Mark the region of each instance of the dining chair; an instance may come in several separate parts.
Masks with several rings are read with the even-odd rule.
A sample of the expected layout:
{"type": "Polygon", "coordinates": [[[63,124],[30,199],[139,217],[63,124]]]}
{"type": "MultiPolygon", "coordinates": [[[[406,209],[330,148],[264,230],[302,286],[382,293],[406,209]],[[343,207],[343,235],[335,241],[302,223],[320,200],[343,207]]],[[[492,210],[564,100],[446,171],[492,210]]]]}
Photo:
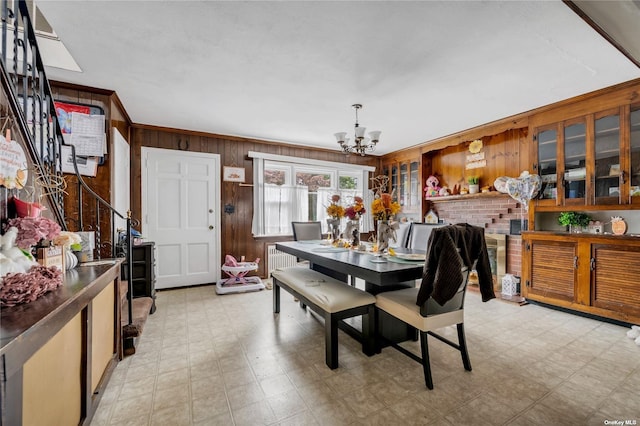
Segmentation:
{"type": "MultiPolygon", "coordinates": [[[[430,335],[460,351],[465,370],[472,371],[464,333],[464,304],[469,274],[467,266],[461,266],[463,278],[455,295],[442,306],[436,302],[430,297],[421,307],[416,304],[419,288],[411,288],[379,293],[376,297],[376,308],[392,316],[418,330],[421,350],[421,357],[409,350],[380,336],[375,337],[379,345],[384,342],[423,365],[424,380],[428,389],[433,389],[433,382],[430,365],[427,337],[430,335]],[[452,341],[434,332],[434,330],[453,325],[457,326],[458,344],[452,341]]],[[[379,330],[379,324],[376,322],[376,330],[379,330]]],[[[379,322],[379,312],[375,320],[379,322]]]]}
{"type": "Polygon", "coordinates": [[[389,243],[389,247],[394,248],[402,247],[406,247],[410,229],[412,224],[411,222],[400,222],[398,230],[396,230],[396,237],[395,241],[389,243]]]}
{"type": "Polygon", "coordinates": [[[409,234],[406,241],[406,247],[411,249],[415,249],[426,250],[429,237],[433,229],[446,225],[444,224],[432,224],[412,222],[410,227],[409,234]]]}
{"type": "Polygon", "coordinates": [[[321,222],[317,221],[307,222],[299,222],[295,221],[291,222],[293,231],[293,236],[295,241],[316,240],[322,240],[321,222]]]}

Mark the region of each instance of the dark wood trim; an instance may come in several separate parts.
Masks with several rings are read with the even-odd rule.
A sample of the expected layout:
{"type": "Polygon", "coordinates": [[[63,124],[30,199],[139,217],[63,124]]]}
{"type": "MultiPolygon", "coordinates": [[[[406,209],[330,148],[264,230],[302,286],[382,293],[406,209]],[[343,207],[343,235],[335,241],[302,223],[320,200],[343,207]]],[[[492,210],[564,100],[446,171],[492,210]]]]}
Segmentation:
{"type": "Polygon", "coordinates": [[[90,411],[91,397],[91,391],[92,385],[91,381],[92,359],[92,317],[93,311],[91,301],[81,313],[82,333],[81,374],[83,378],[81,385],[81,419],[85,419],[88,415],[90,411]]]}
{"type": "MultiPolygon", "coordinates": [[[[261,145],[276,146],[286,146],[290,148],[298,148],[314,152],[320,152],[334,154],[341,154],[337,145],[335,150],[323,148],[319,148],[307,145],[297,144],[290,142],[282,142],[267,140],[256,139],[245,137],[212,133],[200,131],[181,129],[143,124],[137,123],[133,123],[131,128],[136,129],[155,131],[166,133],[171,133],[189,136],[210,138],[215,139],[222,139],[226,141],[246,143],[257,143],[261,145]]],[[[345,160],[351,157],[360,158],[360,156],[354,155],[349,156],[344,155],[345,160]]],[[[186,151],[197,151],[187,147],[186,151]]],[[[257,151],[266,152],[264,149],[256,149],[257,151]]],[[[367,157],[378,157],[372,154],[367,157]]],[[[351,161],[344,161],[344,163],[351,163],[351,161]]],[[[361,162],[356,163],[361,165],[361,162]]]]}
{"type": "Polygon", "coordinates": [[[114,90],[105,89],[87,86],[73,83],[65,82],[54,80],[49,80],[51,86],[53,87],[71,90],[74,90],[109,96],[115,94],[114,90]]]}
{"type": "Polygon", "coordinates": [[[621,45],[601,27],[589,16],[585,12],[581,10],[579,6],[570,0],[563,0],[563,3],[568,7],[582,19],[606,40],[626,57],[640,69],[640,61],[635,58],[621,45]]]}
{"type": "Polygon", "coordinates": [[[21,367],[17,372],[10,376],[4,376],[2,386],[6,388],[6,392],[3,392],[2,405],[2,410],[0,420],[0,424],[5,425],[22,425],[22,409],[18,410],[14,409],[14,407],[22,407],[23,403],[23,371],[21,367]]]}
{"type": "MultiPolygon", "coordinates": [[[[132,120],[124,106],[120,98],[116,92],[114,92],[110,95],[113,103],[119,108],[120,112],[124,117],[127,122],[128,127],[131,127],[132,123],[132,120]]],[[[126,136],[129,137],[129,135],[126,136]]]]}

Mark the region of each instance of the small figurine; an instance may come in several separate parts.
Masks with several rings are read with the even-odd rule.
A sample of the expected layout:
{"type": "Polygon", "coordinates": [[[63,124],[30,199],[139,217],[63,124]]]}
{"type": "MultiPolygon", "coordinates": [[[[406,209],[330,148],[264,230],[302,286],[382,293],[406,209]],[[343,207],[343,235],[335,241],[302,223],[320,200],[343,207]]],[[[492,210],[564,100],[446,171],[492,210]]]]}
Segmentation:
{"type": "Polygon", "coordinates": [[[425,198],[428,198],[435,197],[439,196],[439,192],[440,190],[439,181],[437,177],[433,175],[432,175],[427,178],[425,188],[424,187],[425,194],[425,198]]]}
{"type": "Polygon", "coordinates": [[[446,196],[450,195],[450,193],[448,187],[444,186],[439,190],[439,196],[446,196]]]}

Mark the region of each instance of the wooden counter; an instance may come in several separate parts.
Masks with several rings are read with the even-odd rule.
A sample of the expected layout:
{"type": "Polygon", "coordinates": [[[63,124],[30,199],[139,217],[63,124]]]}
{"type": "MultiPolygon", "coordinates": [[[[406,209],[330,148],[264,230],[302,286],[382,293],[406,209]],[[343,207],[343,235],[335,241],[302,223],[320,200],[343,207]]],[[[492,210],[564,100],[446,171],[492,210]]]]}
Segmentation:
{"type": "Polygon", "coordinates": [[[62,286],[31,303],[5,308],[0,311],[0,377],[4,383],[1,389],[0,424],[15,425],[79,424],[89,423],[113,369],[121,357],[120,316],[120,260],[103,261],[91,266],[81,266],[66,272],[62,286]]]}

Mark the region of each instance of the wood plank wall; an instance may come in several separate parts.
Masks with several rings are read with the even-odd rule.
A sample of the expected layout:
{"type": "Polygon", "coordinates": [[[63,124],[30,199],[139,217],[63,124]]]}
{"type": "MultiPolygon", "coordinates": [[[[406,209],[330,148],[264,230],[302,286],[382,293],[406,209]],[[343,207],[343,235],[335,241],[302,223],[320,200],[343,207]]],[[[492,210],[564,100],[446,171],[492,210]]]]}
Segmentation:
{"type": "MultiPolygon", "coordinates": [[[[247,156],[249,151],[263,152],[272,154],[379,167],[379,157],[345,156],[337,151],[322,150],[307,147],[281,144],[271,142],[157,127],[134,125],[131,132],[132,210],[134,218],[140,219],[141,211],[141,147],[149,147],[219,154],[221,167],[228,166],[241,167],[245,169],[245,183],[253,183],[253,161],[247,156]]],[[[220,209],[229,204],[235,206],[235,214],[221,214],[221,261],[227,253],[237,257],[245,255],[248,261],[258,257],[262,259],[258,273],[261,277],[266,277],[266,245],[278,241],[282,241],[283,237],[273,238],[254,238],[251,232],[253,209],[253,187],[230,182],[221,182],[221,192],[220,209]]]]}
{"type": "MultiPolygon", "coordinates": [[[[84,104],[102,108],[105,112],[107,145],[111,146],[112,128],[116,127],[125,138],[129,137],[131,121],[114,91],[96,89],[60,82],[50,82],[53,96],[56,101],[84,104]]],[[[67,218],[67,225],[71,231],[84,231],[96,230],[92,222],[96,209],[95,203],[91,198],[84,196],[83,201],[83,213],[84,229],[80,229],[79,224],[78,193],[77,180],[74,175],[68,174],[64,176],[67,184],[65,200],[65,214],[67,218]]],[[[111,157],[108,153],[104,158],[104,163],[99,166],[95,177],[82,176],[85,183],[103,199],[110,203],[111,195],[111,157]]],[[[111,219],[109,214],[101,213],[100,228],[101,238],[100,253],[101,257],[111,257],[111,244],[105,242],[110,240],[111,219]]]]}
{"type": "Polygon", "coordinates": [[[467,186],[467,178],[472,175],[480,177],[480,187],[493,185],[494,180],[501,176],[518,177],[523,170],[528,170],[529,160],[529,154],[527,132],[528,128],[523,128],[505,131],[499,134],[483,137],[483,147],[481,151],[486,161],[486,167],[465,170],[466,156],[471,154],[469,150],[469,142],[446,148],[427,154],[430,158],[431,168],[429,173],[434,174],[439,178],[441,186],[446,186],[452,189],[456,184],[460,187],[467,186]]]}

